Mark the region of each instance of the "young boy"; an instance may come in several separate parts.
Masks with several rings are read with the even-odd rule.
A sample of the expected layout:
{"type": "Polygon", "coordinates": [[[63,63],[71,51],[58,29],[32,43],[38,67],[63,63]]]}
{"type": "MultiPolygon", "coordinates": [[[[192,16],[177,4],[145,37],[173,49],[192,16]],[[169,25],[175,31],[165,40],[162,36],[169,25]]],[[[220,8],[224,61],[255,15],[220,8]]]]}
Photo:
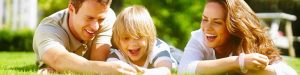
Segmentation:
{"type": "Polygon", "coordinates": [[[156,38],[156,30],[150,15],[145,7],[141,6],[132,6],[124,9],[117,17],[117,19],[113,27],[112,41],[113,47],[111,50],[111,52],[107,61],[120,61],[128,63],[130,65],[135,68],[140,72],[146,74],[161,73],[158,75],[165,74],[169,74],[171,73],[171,69],[175,67],[174,63],[176,63],[170,53],[170,47],[164,42],[163,41],[156,38]]]}

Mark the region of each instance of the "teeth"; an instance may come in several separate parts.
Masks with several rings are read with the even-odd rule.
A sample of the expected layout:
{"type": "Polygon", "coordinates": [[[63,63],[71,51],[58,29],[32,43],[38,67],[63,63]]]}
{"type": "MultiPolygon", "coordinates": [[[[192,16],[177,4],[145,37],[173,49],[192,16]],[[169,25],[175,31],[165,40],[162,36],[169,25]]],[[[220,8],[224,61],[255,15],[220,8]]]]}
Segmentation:
{"type": "Polygon", "coordinates": [[[86,30],[88,33],[93,34],[95,32],[87,30],[86,30]]]}
{"type": "Polygon", "coordinates": [[[205,35],[210,37],[211,36],[215,36],[217,35],[209,34],[205,34],[205,35]]]}

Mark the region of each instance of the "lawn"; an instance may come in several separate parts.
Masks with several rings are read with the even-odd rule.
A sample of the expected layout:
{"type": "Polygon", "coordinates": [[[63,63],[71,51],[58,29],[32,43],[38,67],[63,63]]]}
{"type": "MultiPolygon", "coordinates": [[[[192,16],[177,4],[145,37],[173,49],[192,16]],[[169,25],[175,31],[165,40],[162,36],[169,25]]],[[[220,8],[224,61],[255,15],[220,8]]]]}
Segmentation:
{"type": "MultiPolygon", "coordinates": [[[[33,52],[0,52],[0,75],[29,75],[36,74],[37,68],[37,66],[35,64],[35,56],[33,52]]],[[[296,70],[299,75],[300,73],[300,58],[298,58],[284,57],[284,60],[296,70]]],[[[173,74],[175,74],[174,72],[173,74]]]]}

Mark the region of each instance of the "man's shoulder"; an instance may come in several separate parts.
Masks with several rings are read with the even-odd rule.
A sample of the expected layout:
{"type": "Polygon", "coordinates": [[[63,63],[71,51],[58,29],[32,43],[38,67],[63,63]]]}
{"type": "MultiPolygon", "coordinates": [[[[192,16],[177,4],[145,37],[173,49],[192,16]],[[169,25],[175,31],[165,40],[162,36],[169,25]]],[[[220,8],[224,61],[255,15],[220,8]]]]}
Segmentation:
{"type": "Polygon", "coordinates": [[[67,9],[62,9],[64,10],[61,10],[53,14],[52,14],[49,16],[45,18],[41,21],[39,25],[61,25],[63,22],[65,17],[67,17],[68,13],[67,9]]]}
{"type": "Polygon", "coordinates": [[[112,28],[113,25],[116,19],[116,15],[114,11],[110,8],[109,9],[107,13],[107,17],[106,18],[102,23],[103,26],[102,27],[106,29],[107,27],[108,29],[112,28]]]}

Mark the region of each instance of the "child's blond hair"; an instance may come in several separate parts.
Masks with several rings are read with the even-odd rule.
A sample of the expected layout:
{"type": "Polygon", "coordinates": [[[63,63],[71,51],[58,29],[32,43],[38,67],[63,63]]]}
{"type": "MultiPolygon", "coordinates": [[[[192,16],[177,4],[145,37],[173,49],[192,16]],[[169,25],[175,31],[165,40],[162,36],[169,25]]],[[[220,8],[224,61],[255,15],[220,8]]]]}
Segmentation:
{"type": "Polygon", "coordinates": [[[112,29],[112,44],[114,48],[121,49],[120,46],[120,40],[125,37],[127,36],[135,38],[142,38],[146,39],[147,44],[147,48],[148,54],[153,48],[153,46],[156,39],[156,29],[151,17],[148,11],[145,7],[136,5],[125,8],[118,16],[112,29]]]}

